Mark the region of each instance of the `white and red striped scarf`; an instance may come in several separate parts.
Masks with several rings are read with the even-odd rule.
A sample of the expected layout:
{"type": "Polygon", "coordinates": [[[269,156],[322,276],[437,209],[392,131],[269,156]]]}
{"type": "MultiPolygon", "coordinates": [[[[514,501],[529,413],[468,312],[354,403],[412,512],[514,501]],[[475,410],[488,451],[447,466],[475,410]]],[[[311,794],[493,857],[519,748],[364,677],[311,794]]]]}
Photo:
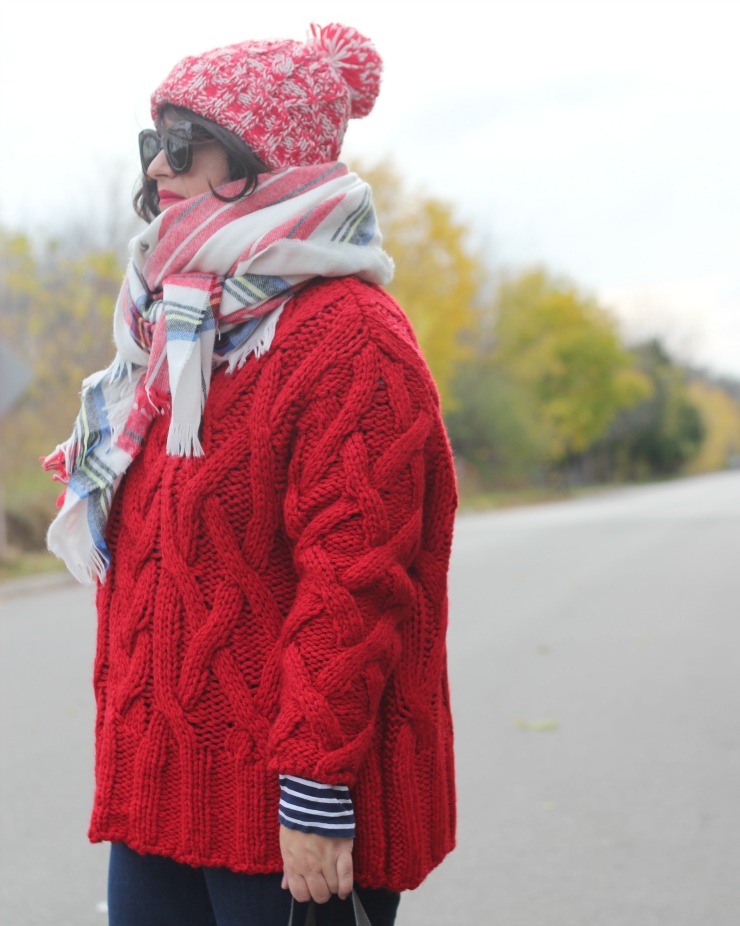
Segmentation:
{"type": "MultiPolygon", "coordinates": [[[[313,278],[354,275],[382,285],[392,278],[392,262],[382,249],[369,186],[338,162],[265,174],[252,194],[227,204],[209,193],[172,206],[130,243],[131,258],[114,313],[114,339],[118,353],[110,367],[87,378],[83,384],[82,407],[70,438],[45,459],[44,466],[66,485],[62,506],[47,535],[49,549],[65,561],[71,573],[81,582],[103,581],[110,561],[104,535],[113,496],[125,471],[140,450],[155,415],[171,407],[167,454],[186,456],[203,454],[198,435],[213,367],[227,362],[229,373],[243,364],[251,353],[258,357],[269,349],[281,310],[292,295],[313,278]]],[[[241,180],[220,189],[221,195],[233,195],[240,189],[241,180]]]]}

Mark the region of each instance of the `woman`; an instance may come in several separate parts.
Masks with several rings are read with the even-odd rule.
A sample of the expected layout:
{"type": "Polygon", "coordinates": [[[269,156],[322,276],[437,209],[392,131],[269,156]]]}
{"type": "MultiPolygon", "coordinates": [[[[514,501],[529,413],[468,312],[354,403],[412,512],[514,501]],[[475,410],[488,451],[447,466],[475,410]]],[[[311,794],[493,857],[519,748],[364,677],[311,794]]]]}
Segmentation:
{"type": "Polygon", "coordinates": [[[393,924],[400,891],[416,887],[453,847],[455,823],[451,725],[446,670],[446,581],[456,499],[452,462],[435,389],[403,312],[379,286],[391,280],[392,262],[382,250],[368,186],[337,161],[348,118],[368,114],[379,90],[380,60],[372,44],[353,29],[336,25],[313,29],[309,42],[247,42],[183,60],[152,95],[154,129],[140,134],[143,182],[134,202],[150,226],[131,242],[131,260],[113,318],[117,356],[110,368],[87,378],[75,432],[45,462],[66,485],[63,505],[49,532],[49,546],[81,581],[96,581],[99,628],[94,680],[97,704],[96,792],[89,838],[112,843],[108,905],[112,926],[284,923],[294,896],[298,924],[310,898],[318,903],[318,923],[354,923],[349,895],[354,884],[374,926],[393,924]]]}

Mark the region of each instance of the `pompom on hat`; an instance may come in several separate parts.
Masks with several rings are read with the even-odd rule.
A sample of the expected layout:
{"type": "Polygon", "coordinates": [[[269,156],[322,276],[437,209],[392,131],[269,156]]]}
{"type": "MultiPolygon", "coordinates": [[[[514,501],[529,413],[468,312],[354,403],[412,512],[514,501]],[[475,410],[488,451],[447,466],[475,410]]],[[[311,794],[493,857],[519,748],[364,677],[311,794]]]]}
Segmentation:
{"type": "Polygon", "coordinates": [[[151,105],[155,123],[166,104],[186,108],[218,124],[246,142],[272,170],[338,160],[349,118],[366,116],[371,110],[379,93],[382,61],[372,42],[351,27],[333,23],[325,27],[312,25],[309,40],[304,43],[288,40],[248,41],[184,58],[152,94],[151,105]]]}

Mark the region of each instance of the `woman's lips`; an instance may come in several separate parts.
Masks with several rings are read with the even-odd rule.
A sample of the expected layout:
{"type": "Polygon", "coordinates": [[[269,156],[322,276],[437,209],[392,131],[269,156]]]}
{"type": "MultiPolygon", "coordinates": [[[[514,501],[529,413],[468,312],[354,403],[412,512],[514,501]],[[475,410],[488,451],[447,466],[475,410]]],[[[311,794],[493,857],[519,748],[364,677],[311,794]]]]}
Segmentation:
{"type": "Polygon", "coordinates": [[[177,202],[183,201],[185,197],[176,194],[167,190],[159,190],[158,193],[160,207],[171,205],[177,202]]]}

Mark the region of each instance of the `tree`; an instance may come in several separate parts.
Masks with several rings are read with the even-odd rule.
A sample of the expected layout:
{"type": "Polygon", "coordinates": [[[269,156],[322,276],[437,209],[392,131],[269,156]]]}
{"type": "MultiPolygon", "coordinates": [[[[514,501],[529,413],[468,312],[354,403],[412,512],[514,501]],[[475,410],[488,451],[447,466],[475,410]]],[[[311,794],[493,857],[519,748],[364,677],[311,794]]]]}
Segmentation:
{"type": "Polygon", "coordinates": [[[395,262],[395,275],[388,288],[409,316],[422,350],[438,387],[444,409],[453,405],[452,381],[456,367],[470,356],[471,335],[476,323],[475,305],[485,274],[483,262],[470,243],[470,229],[456,216],[452,205],[433,198],[408,192],[393,167],[387,162],[374,167],[360,166],[357,171],[371,184],[385,248],[395,262]]]}
{"type": "Polygon", "coordinates": [[[547,457],[551,463],[559,464],[582,453],[602,436],[619,412],[632,406],[650,393],[650,386],[645,376],[635,368],[634,358],[621,346],[614,322],[604,309],[565,280],[552,276],[542,269],[533,269],[503,278],[496,299],[495,356],[502,369],[517,383],[531,391],[536,415],[547,444],[547,457]]]}
{"type": "Polygon", "coordinates": [[[688,384],[687,391],[688,401],[699,411],[705,430],[704,440],[696,455],[687,463],[686,473],[702,473],[720,470],[736,464],[740,457],[740,403],[720,385],[702,378],[695,378],[688,384]]]}
{"type": "Polygon", "coordinates": [[[459,368],[454,381],[453,404],[445,416],[451,442],[457,457],[471,466],[487,486],[508,487],[540,481],[546,457],[546,439],[538,422],[533,398],[529,390],[514,380],[497,364],[492,356],[480,351],[459,368]]]}
{"type": "Polygon", "coordinates": [[[615,419],[601,444],[601,451],[607,470],[619,479],[638,479],[676,474],[700,451],[706,432],[705,425],[700,411],[692,401],[687,386],[686,370],[674,363],[660,341],[652,340],[634,349],[639,366],[652,385],[651,394],[615,419]]]}
{"type": "Polygon", "coordinates": [[[113,358],[112,325],[113,310],[122,275],[118,258],[110,252],[91,252],[69,257],[54,241],[35,246],[26,235],[0,231],[0,334],[18,357],[30,364],[33,370],[33,381],[16,408],[2,423],[3,462],[5,471],[11,479],[38,466],[38,458],[68,436],[78,409],[82,378],[92,370],[106,366],[113,358]]]}

